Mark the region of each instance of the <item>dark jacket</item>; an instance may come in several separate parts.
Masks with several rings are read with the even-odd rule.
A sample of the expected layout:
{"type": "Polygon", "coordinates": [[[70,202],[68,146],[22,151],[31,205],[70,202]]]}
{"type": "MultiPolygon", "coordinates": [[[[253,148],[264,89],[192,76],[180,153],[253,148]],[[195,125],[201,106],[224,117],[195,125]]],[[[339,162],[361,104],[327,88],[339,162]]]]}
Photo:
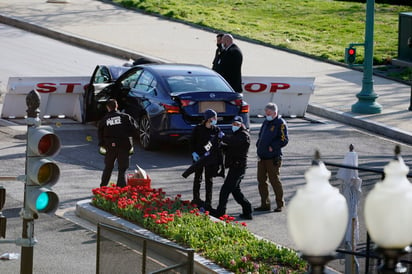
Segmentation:
{"type": "Polygon", "coordinates": [[[115,143],[119,145],[130,144],[130,137],[138,136],[137,126],[135,121],[130,115],[114,110],[106,114],[98,124],[98,132],[99,146],[107,147],[111,143],[115,143]]]}
{"type": "Polygon", "coordinates": [[[247,167],[247,156],[250,145],[250,135],[248,131],[243,127],[241,127],[231,135],[226,135],[221,139],[225,144],[225,167],[229,168],[232,167],[247,167]]]}
{"type": "Polygon", "coordinates": [[[262,125],[259,132],[258,139],[256,144],[257,148],[257,154],[259,158],[264,160],[268,159],[272,159],[281,158],[282,154],[281,148],[287,145],[289,140],[288,137],[287,126],[286,121],[279,117],[275,117],[272,121],[265,120],[262,125]],[[268,151],[270,146],[272,148],[272,152],[268,151]]]}
{"type": "Polygon", "coordinates": [[[220,55],[223,50],[221,45],[218,45],[215,52],[215,56],[213,61],[212,64],[212,69],[216,71],[218,66],[219,58],[220,60],[220,55]]]}
{"type": "Polygon", "coordinates": [[[207,151],[209,155],[207,157],[207,161],[203,163],[206,165],[213,164],[218,164],[219,158],[220,149],[220,145],[219,132],[221,131],[219,127],[211,125],[211,127],[207,128],[204,123],[199,124],[193,129],[191,139],[191,146],[192,152],[196,152],[200,157],[204,156],[207,151]]]}
{"type": "Polygon", "coordinates": [[[242,91],[242,82],[241,69],[243,58],[242,52],[236,44],[232,44],[226,49],[221,52],[216,70],[231,86],[236,92],[241,93],[242,91]]]}

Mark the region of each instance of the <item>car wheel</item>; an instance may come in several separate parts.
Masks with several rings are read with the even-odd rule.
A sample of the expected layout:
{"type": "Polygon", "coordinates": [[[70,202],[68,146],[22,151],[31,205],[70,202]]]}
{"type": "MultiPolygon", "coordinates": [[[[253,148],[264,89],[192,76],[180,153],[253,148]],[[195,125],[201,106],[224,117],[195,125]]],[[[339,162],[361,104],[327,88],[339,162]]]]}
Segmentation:
{"type": "Polygon", "coordinates": [[[146,150],[154,149],[153,148],[154,144],[154,140],[152,139],[151,128],[151,124],[150,120],[147,116],[143,116],[140,120],[139,127],[139,140],[142,147],[146,150]]]}

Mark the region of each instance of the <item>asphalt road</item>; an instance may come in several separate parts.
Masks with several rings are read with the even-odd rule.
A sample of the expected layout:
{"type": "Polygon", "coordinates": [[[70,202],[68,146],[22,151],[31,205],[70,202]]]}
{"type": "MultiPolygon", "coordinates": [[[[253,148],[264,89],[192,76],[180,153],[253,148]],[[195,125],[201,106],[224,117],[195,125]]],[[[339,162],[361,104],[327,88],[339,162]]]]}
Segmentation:
{"type": "MultiPolygon", "coordinates": [[[[395,143],[389,140],[367,134],[339,124],[316,117],[310,117],[316,120],[288,119],[291,143],[285,148],[283,166],[281,172],[285,192],[286,204],[292,198],[296,190],[305,183],[304,174],[309,167],[315,150],[319,150],[324,160],[341,163],[350,143],[354,144],[359,156],[359,163],[364,166],[382,168],[392,157],[395,143]]],[[[61,169],[61,178],[53,188],[60,196],[60,213],[73,211],[76,202],[91,197],[91,189],[98,186],[104,159],[97,152],[96,130],[94,125],[81,125],[67,121],[55,129],[64,147],[56,158],[61,169]]],[[[39,242],[35,247],[35,273],[91,273],[94,271],[95,241],[94,234],[64,219],[42,215],[35,223],[35,235],[39,242]],[[80,272],[73,270],[72,263],[83,269],[80,272]],[[41,269],[43,264],[47,264],[47,268],[41,269]],[[49,260],[52,255],[57,260],[49,260]],[[60,267],[61,271],[54,271],[60,267]],[[83,256],[78,254],[88,254],[83,256]]],[[[157,151],[145,151],[136,145],[136,152],[131,159],[131,165],[138,164],[150,174],[153,187],[162,188],[171,196],[182,194],[184,199],[191,199],[191,177],[185,179],[180,176],[183,171],[190,163],[190,152],[186,146],[164,146],[157,151]]],[[[25,143],[23,126],[21,131],[10,131],[10,128],[1,128],[0,150],[2,151],[0,158],[2,165],[0,169],[2,175],[18,175],[24,173],[24,159],[25,143]]],[[[286,211],[281,213],[256,213],[253,221],[247,221],[249,229],[256,234],[285,246],[295,247],[287,233],[286,211]]],[[[12,217],[7,229],[8,237],[18,237],[21,232],[21,222],[17,215],[22,203],[23,193],[23,184],[19,182],[3,182],[8,192],[5,210],[5,214],[12,217]]],[[[256,178],[256,163],[255,148],[252,144],[249,156],[249,167],[242,185],[244,193],[254,206],[258,206],[260,199],[257,191],[256,178]]],[[[365,178],[363,190],[365,195],[375,182],[379,180],[380,176],[370,176],[365,178]]],[[[235,216],[241,213],[241,208],[231,199],[228,205],[228,213],[235,216]]],[[[405,162],[412,163],[412,147],[402,146],[405,162]]],[[[224,181],[220,178],[215,178],[214,203],[216,204],[219,188],[224,181]]],[[[15,261],[0,262],[0,270],[3,274],[2,269],[9,271],[9,267],[15,265],[15,261]]],[[[254,123],[251,131],[253,144],[256,140],[258,123],[254,123]]],[[[4,244],[1,248],[2,252],[19,252],[19,250],[4,244]]],[[[336,186],[340,185],[333,176],[336,175],[336,169],[331,169],[334,173],[330,181],[336,186]]],[[[361,241],[365,241],[366,236],[362,219],[361,241]]],[[[57,121],[49,121],[53,126],[57,121]]]]}
{"type": "MultiPolygon", "coordinates": [[[[309,167],[315,151],[319,150],[324,161],[341,163],[350,143],[354,145],[359,157],[359,165],[381,169],[392,158],[396,142],[360,131],[344,125],[318,117],[307,115],[307,119],[288,119],[290,143],[284,150],[284,158],[281,173],[284,185],[286,204],[291,199],[298,188],[305,184],[304,173],[309,167]]],[[[91,198],[91,189],[98,187],[104,160],[97,152],[96,127],[92,124],[83,125],[69,120],[44,120],[43,124],[52,125],[61,139],[62,149],[56,159],[61,170],[61,178],[54,188],[60,198],[59,216],[69,216],[72,211],[77,201],[91,198]]],[[[17,36],[21,42],[5,49],[2,42],[0,57],[11,55],[18,47],[22,55],[2,59],[3,68],[8,70],[0,70],[0,79],[4,80],[10,76],[23,75],[41,71],[44,76],[51,72],[55,75],[83,75],[90,72],[96,64],[122,61],[90,52],[45,38],[41,38],[21,31],[2,26],[0,30],[0,42],[5,37],[17,36]],[[46,52],[60,52],[55,58],[44,58],[46,52]],[[43,47],[30,48],[23,45],[33,44],[34,40],[43,47]],[[73,58],[69,66],[65,58],[73,58]],[[25,64],[18,67],[14,64],[25,64]],[[32,62],[37,66],[31,67],[32,62]],[[29,55],[31,61],[26,60],[29,55]]],[[[87,229],[61,217],[42,215],[35,223],[35,233],[38,243],[34,249],[34,273],[95,273],[95,234],[87,229]]],[[[171,196],[182,194],[183,199],[191,199],[191,177],[184,179],[180,175],[191,162],[190,152],[186,146],[171,146],[166,144],[155,151],[145,151],[136,145],[135,153],[131,158],[132,167],[137,163],[148,172],[152,179],[152,187],[162,188],[171,196]]],[[[0,176],[16,176],[24,173],[25,135],[26,129],[23,121],[6,121],[0,119],[0,176]]],[[[254,233],[282,245],[294,248],[294,244],[288,236],[286,224],[286,211],[281,213],[256,213],[253,221],[247,221],[248,228],[254,233]]],[[[3,213],[8,217],[7,238],[16,238],[21,236],[21,220],[18,215],[23,199],[23,182],[0,182],[7,190],[6,206],[3,213]]],[[[249,166],[241,186],[246,196],[254,206],[258,206],[260,199],[257,191],[255,142],[261,119],[254,118],[251,129],[252,141],[248,162],[249,166]]],[[[20,260],[0,261],[0,273],[19,273],[20,260]]],[[[375,175],[361,174],[364,179],[363,195],[366,195],[380,177],[375,175]]],[[[412,146],[401,145],[402,154],[406,163],[411,167],[412,159],[412,146]]],[[[11,252],[20,253],[20,248],[12,244],[1,244],[0,254],[11,252]]],[[[228,214],[236,216],[241,212],[241,208],[231,199],[228,205],[228,214]]],[[[216,177],[213,200],[216,205],[220,186],[224,180],[216,177]]],[[[361,241],[365,241],[366,232],[361,216],[361,241]]],[[[334,177],[336,170],[331,168],[332,172],[331,183],[339,187],[339,183],[334,177]]],[[[339,269],[339,261],[334,266],[339,269]]]]}

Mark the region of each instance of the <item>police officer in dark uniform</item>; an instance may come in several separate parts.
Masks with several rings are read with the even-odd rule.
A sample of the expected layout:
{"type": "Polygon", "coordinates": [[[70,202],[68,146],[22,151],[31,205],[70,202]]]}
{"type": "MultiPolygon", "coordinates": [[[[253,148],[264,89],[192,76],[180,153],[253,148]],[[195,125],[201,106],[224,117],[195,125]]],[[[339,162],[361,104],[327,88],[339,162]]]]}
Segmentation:
{"type": "Polygon", "coordinates": [[[250,134],[244,126],[242,117],[236,116],[232,123],[232,127],[233,135],[226,135],[222,137],[222,141],[225,145],[225,167],[229,169],[224,182],[221,188],[219,198],[219,203],[216,211],[211,210],[212,215],[219,217],[225,214],[229,195],[232,194],[236,202],[242,206],[242,213],[239,218],[252,220],[252,207],[250,202],[244,196],[240,188],[240,183],[244,176],[247,165],[247,156],[250,144],[250,134]]]}
{"type": "Polygon", "coordinates": [[[118,106],[116,99],[110,99],[106,105],[108,112],[98,124],[98,132],[99,146],[104,148],[106,150],[105,157],[105,167],[102,174],[100,186],[106,186],[109,182],[114,165],[115,160],[117,159],[118,167],[118,171],[117,186],[122,187],[126,186],[125,173],[129,166],[129,153],[133,147],[133,140],[132,138],[138,134],[136,122],[131,116],[125,113],[122,113],[117,110],[118,106]]]}
{"type": "Polygon", "coordinates": [[[203,164],[196,166],[194,171],[195,173],[193,183],[193,197],[192,204],[196,204],[197,206],[208,205],[210,206],[212,202],[213,184],[213,177],[216,177],[219,169],[219,162],[222,161],[220,153],[220,138],[222,137],[223,133],[217,125],[217,113],[211,109],[207,109],[204,113],[204,120],[193,129],[191,139],[192,157],[194,162],[200,162],[203,164]],[[205,186],[206,194],[205,201],[201,200],[200,195],[200,190],[203,171],[204,171],[205,186]]]}

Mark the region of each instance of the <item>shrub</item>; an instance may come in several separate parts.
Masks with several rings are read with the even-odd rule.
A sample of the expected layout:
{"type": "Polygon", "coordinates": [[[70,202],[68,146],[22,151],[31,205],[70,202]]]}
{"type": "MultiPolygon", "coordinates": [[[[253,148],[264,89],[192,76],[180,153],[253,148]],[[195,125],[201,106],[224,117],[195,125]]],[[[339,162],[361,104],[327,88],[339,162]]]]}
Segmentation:
{"type": "Polygon", "coordinates": [[[246,229],[246,223],[237,223],[233,217],[226,215],[222,216],[219,221],[215,221],[209,217],[209,212],[200,210],[192,206],[189,201],[182,200],[180,195],[170,199],[162,189],[154,189],[138,186],[134,187],[130,186],[122,187],[111,186],[93,189],[92,205],[132,222],[183,246],[192,248],[199,254],[236,273],[301,273],[305,272],[307,265],[298,255],[295,251],[278,245],[272,242],[258,238],[246,229]]]}

